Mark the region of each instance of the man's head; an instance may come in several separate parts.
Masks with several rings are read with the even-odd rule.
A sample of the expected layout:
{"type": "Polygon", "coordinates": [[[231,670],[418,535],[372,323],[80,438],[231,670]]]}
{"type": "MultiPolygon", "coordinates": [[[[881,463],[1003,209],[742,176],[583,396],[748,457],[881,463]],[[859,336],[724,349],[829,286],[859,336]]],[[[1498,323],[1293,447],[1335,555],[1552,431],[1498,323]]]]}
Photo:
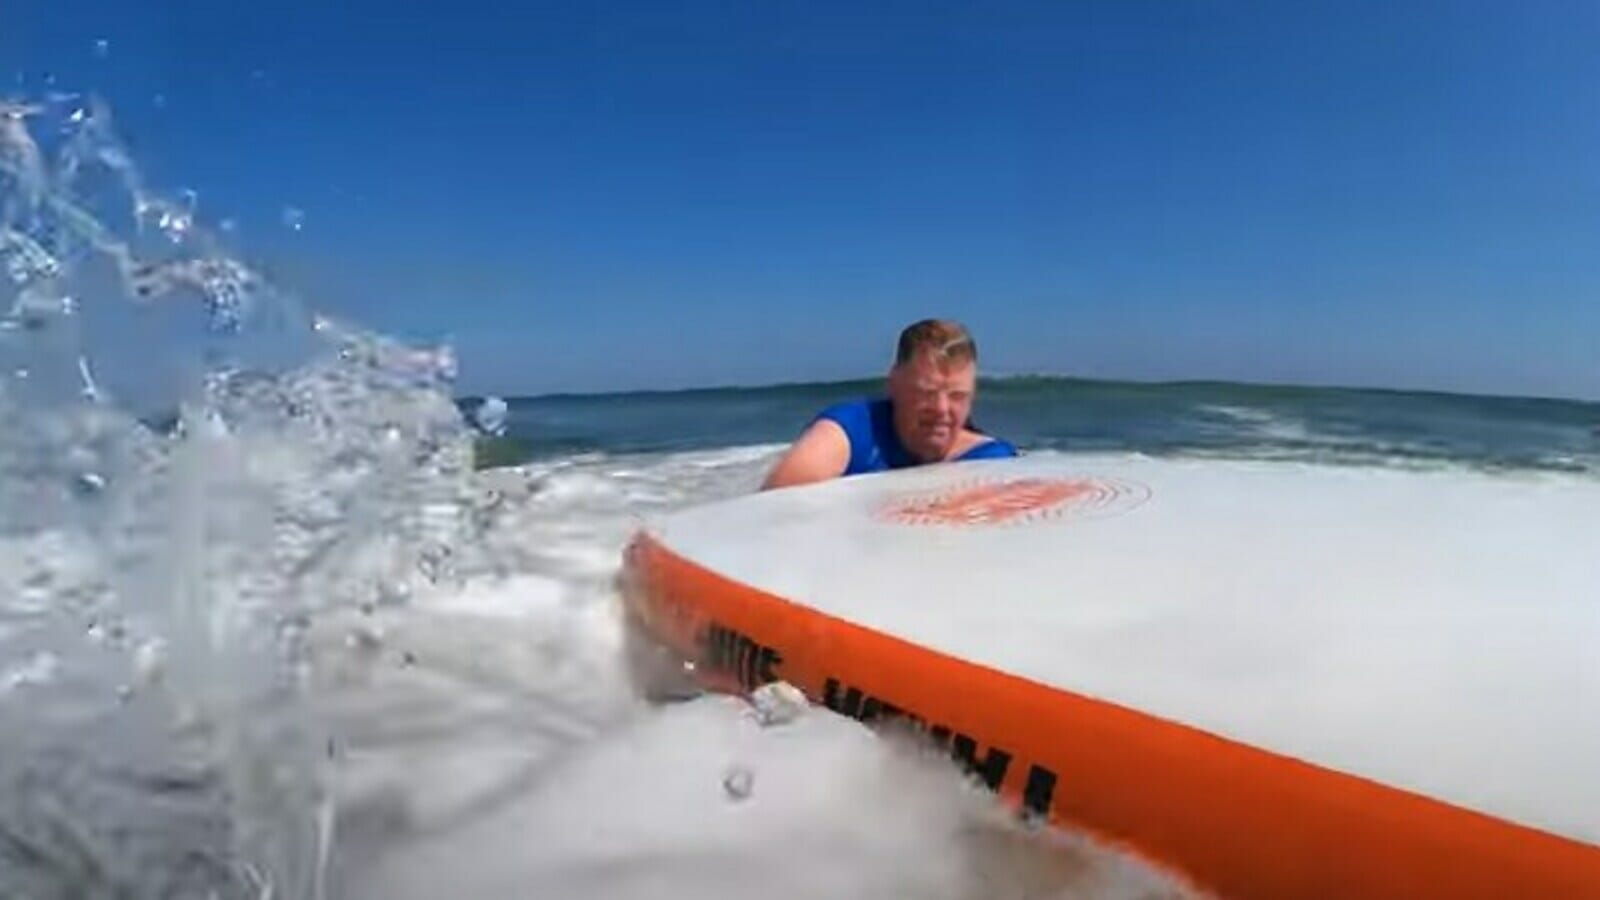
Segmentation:
{"type": "Polygon", "coordinates": [[[928,319],[909,325],[900,335],[894,365],[889,373],[888,390],[893,409],[894,425],[902,444],[915,456],[924,461],[936,461],[944,458],[958,439],[967,421],[975,394],[977,351],[975,342],[961,325],[950,320],[928,319]]]}

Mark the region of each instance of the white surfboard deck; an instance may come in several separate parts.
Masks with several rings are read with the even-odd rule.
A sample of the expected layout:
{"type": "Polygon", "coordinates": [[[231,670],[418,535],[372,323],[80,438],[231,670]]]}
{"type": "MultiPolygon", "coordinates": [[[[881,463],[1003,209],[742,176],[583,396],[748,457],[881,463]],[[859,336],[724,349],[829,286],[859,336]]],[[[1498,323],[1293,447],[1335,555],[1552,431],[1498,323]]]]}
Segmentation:
{"type": "Polygon", "coordinates": [[[1205,730],[1241,742],[1583,841],[1600,844],[1600,481],[1576,476],[1431,472],[1215,460],[1156,460],[1130,456],[1047,455],[919,468],[752,495],[679,512],[650,526],[667,548],[734,581],[966,660],[1205,730]],[[1108,505],[1067,504],[1059,514],[987,525],[911,524],[882,514],[904,500],[972,480],[1091,479],[1122,487],[1108,505]]]}

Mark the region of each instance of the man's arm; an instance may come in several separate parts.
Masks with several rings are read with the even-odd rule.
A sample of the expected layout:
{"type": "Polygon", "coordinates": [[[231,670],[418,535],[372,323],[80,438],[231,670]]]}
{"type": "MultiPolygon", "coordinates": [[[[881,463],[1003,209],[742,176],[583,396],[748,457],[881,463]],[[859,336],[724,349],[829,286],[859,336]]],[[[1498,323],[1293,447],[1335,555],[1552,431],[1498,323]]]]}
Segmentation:
{"type": "Polygon", "coordinates": [[[812,424],[796,441],[769,473],[761,489],[765,490],[792,486],[826,480],[841,475],[847,467],[850,456],[850,443],[843,428],[829,419],[820,419],[812,424]]]}

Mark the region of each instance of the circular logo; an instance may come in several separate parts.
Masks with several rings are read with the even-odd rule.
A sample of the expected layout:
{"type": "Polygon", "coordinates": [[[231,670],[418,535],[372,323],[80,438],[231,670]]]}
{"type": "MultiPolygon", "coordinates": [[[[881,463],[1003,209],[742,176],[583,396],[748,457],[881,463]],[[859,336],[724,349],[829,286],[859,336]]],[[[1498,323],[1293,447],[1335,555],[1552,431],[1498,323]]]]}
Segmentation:
{"type": "Polygon", "coordinates": [[[943,488],[891,497],[878,511],[877,518],[900,524],[926,526],[992,526],[1022,524],[1047,519],[1067,518],[1096,518],[1128,512],[1148,499],[1151,493],[1145,485],[1100,478],[1021,477],[1005,479],[973,479],[943,488]]]}

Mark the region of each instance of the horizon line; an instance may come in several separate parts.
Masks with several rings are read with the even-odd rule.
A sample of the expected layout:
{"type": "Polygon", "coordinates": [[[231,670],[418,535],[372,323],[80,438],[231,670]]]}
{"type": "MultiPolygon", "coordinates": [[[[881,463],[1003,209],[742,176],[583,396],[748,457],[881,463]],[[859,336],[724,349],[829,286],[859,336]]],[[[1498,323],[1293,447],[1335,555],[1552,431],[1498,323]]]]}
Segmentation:
{"type": "MultiPolygon", "coordinates": [[[[1285,381],[1243,381],[1218,378],[1143,379],[1101,377],[1034,371],[1013,373],[1005,372],[978,376],[979,384],[1033,379],[1103,385],[1117,384],[1156,388],[1169,387],[1224,386],[1264,389],[1382,394],[1402,394],[1467,399],[1510,400],[1572,404],[1600,407],[1600,394],[1592,397],[1506,393],[1485,393],[1437,388],[1411,388],[1394,386],[1285,381]]],[[[735,390],[775,390],[882,382],[882,374],[829,379],[753,382],[729,382],[672,388],[648,388],[545,391],[525,394],[486,392],[459,394],[456,401],[480,400],[495,396],[505,399],[539,400],[594,399],[613,397],[689,395],[735,390]]]]}

